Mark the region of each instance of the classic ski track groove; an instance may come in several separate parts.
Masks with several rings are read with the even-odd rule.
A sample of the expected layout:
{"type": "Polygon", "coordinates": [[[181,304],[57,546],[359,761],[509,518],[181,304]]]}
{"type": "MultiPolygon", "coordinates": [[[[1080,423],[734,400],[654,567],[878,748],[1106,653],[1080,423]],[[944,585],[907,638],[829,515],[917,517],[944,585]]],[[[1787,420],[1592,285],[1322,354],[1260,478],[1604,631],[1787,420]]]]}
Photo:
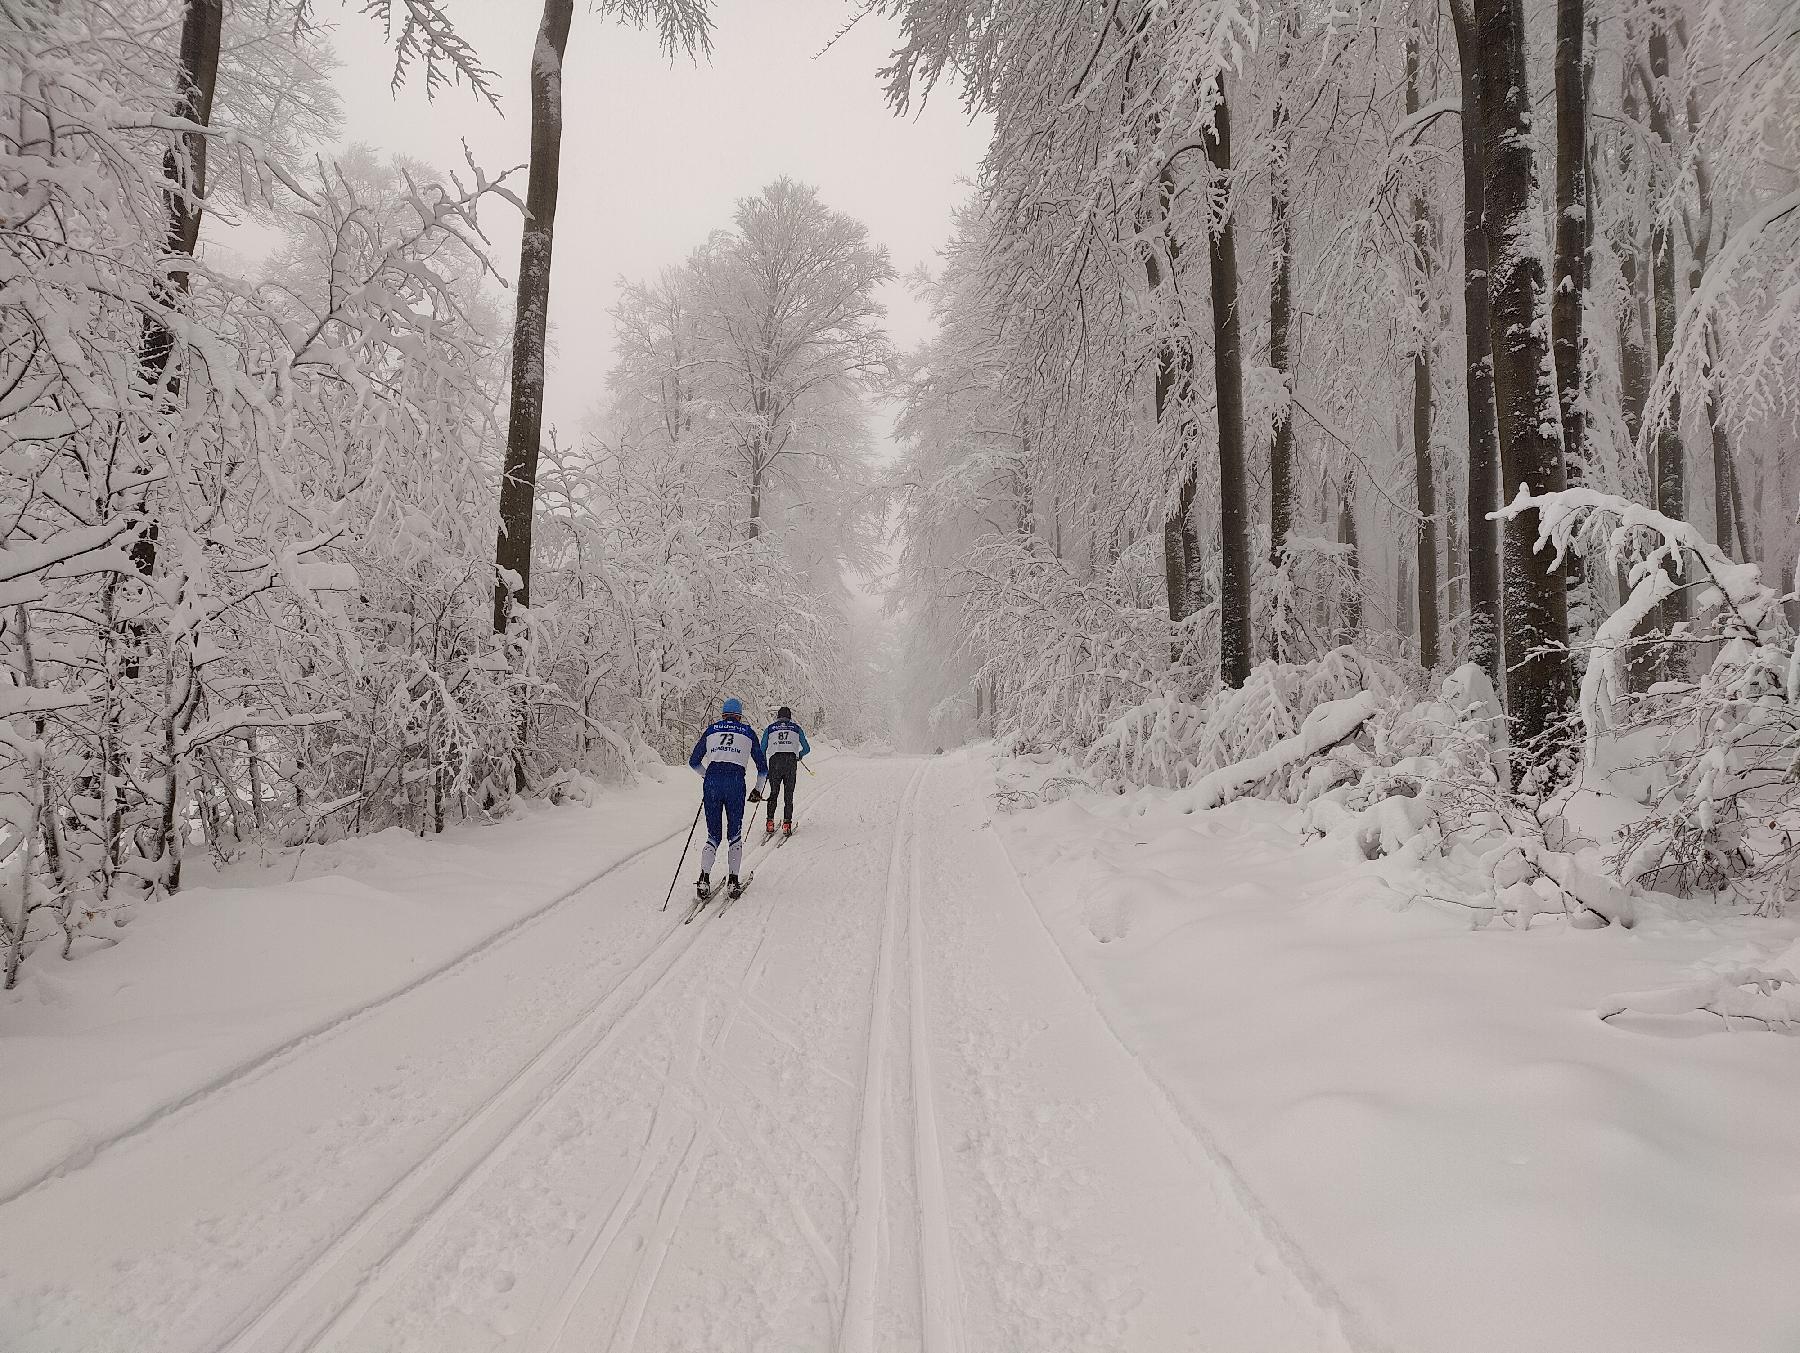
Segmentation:
{"type": "Polygon", "coordinates": [[[913,1151],[920,1248],[919,1266],[923,1353],[962,1353],[966,1346],[961,1295],[950,1228],[950,1211],[937,1117],[925,973],[921,898],[920,835],[915,795],[908,875],[908,940],[910,975],[909,1024],[913,1101],[913,1151]]]}
{"type": "Polygon", "coordinates": [[[903,848],[928,763],[922,761],[903,790],[895,820],[863,1071],[863,1107],[857,1135],[857,1165],[854,1207],[849,1234],[849,1251],[836,1347],[838,1353],[875,1353],[878,1313],[881,1237],[886,1206],[884,1125],[889,1033],[893,1001],[897,888],[902,877],[903,848]]]}
{"type": "Polygon", "coordinates": [[[453,1198],[466,1193],[483,1179],[514,1136],[547,1109],[574,1075],[593,1057],[604,1051],[637,1011],[681,968],[703,932],[675,924],[633,966],[438,1142],[331,1239],[259,1311],[246,1317],[210,1346],[214,1353],[257,1347],[260,1331],[298,1305],[308,1327],[274,1348],[308,1350],[372,1304],[402,1266],[394,1263],[427,1229],[453,1198]],[[465,1164],[409,1221],[401,1220],[401,1232],[355,1281],[349,1295],[328,1312],[304,1313],[304,1299],[355,1246],[403,1208],[409,1193],[431,1188],[446,1161],[455,1170],[460,1149],[534,1087],[538,1097],[477,1156],[465,1164]],[[671,950],[673,954],[654,977],[607,1020],[591,1044],[569,1055],[569,1049],[637,978],[671,950]],[[567,1063],[540,1088],[526,1084],[553,1059],[567,1063]]]}
{"type": "Polygon", "coordinates": [[[499,1087],[374,1200],[283,1285],[275,1299],[210,1346],[217,1351],[256,1348],[264,1330],[297,1307],[309,1329],[272,1348],[312,1349],[359,1303],[358,1298],[452,1197],[480,1178],[510,1138],[532,1121],[588,1059],[608,1045],[633,1011],[663,985],[691,953],[701,932],[675,928],[655,944],[642,960],[499,1087]],[[411,1194],[427,1192],[427,1198],[410,1219],[400,1221],[401,1233],[354,1281],[348,1297],[333,1306],[319,1326],[317,1307],[307,1313],[305,1298],[335,1270],[356,1245],[406,1208],[411,1194]],[[523,1112],[469,1162],[459,1161],[460,1152],[509,1109],[522,1107],[523,1112]],[[545,1070],[596,1023],[604,1024],[592,1042],[572,1055],[560,1071],[545,1070]],[[656,960],[673,952],[659,972],[634,996],[621,998],[621,993],[656,960]],[[622,998],[623,1008],[614,1013],[607,1008],[622,998]],[[518,1105],[536,1090],[536,1102],[518,1105]],[[453,1176],[445,1183],[439,1177],[448,1171],[453,1176]]]}
{"type": "MultiPolygon", "coordinates": [[[[631,1180],[588,1243],[582,1258],[565,1286],[549,1319],[537,1321],[523,1343],[535,1353],[553,1353],[625,1228],[649,1194],[671,1152],[672,1138],[653,1151],[647,1148],[631,1180]]],[[[658,1221],[672,1195],[681,1195],[676,1221],[685,1211],[693,1182],[710,1147],[703,1149],[701,1140],[716,1134],[722,1108],[708,1104],[699,1076],[701,1062],[712,1058],[744,1014],[750,1013],[750,991],[766,968],[765,948],[774,911],[762,906],[757,940],[735,989],[732,1010],[708,1046],[702,1047],[698,1031],[681,1082],[702,1104],[693,1133],[667,1179],[658,1221]]],[[[634,1334],[646,1308],[668,1247],[665,1236],[647,1287],[637,1299],[644,1263],[643,1257],[609,1347],[616,1347],[620,1332],[628,1318],[634,1334]]],[[[659,1102],[651,1136],[656,1136],[675,1078],[669,1078],[659,1102]]]]}
{"type": "MultiPolygon", "coordinates": [[[[297,1056],[332,1041],[395,1002],[444,977],[456,975],[489,953],[516,939],[610,875],[633,864],[684,833],[678,827],[618,859],[403,984],[318,1023],[216,1075],[180,1097],[149,1108],[126,1125],[72,1151],[0,1194],[0,1209],[49,1182],[88,1165],[108,1151],[164,1123],[178,1119],[228,1089],[248,1083],[293,1061],[297,1056]]],[[[843,770],[825,783],[832,784],[849,772],[843,770]]]]}
{"type": "MultiPolygon", "coordinates": [[[[410,1266],[408,1251],[443,1228],[497,1165],[519,1133],[552,1107],[568,1085],[594,1058],[606,1052],[636,1014],[682,968],[709,926],[696,930],[676,924],[646,956],[493,1095],[371,1206],[383,1207],[388,1198],[457,1144],[455,1140],[500,1108],[526,1076],[598,1017],[601,1009],[662,952],[673,947],[679,951],[645,987],[611,1018],[596,1040],[583,1049],[539,1091],[536,1100],[411,1221],[387,1251],[357,1281],[348,1299],[329,1313],[324,1324],[298,1343],[291,1339],[282,1347],[308,1353],[338,1330],[352,1328],[410,1266]]],[[[322,1260],[352,1244],[384,1219],[366,1210],[308,1269],[299,1282],[316,1282],[322,1260]]],[[[706,1130],[697,1128],[670,1184],[676,1187],[684,1173],[688,1176],[680,1206],[685,1211],[687,1193],[706,1153],[699,1147],[706,1130]]],[[[737,1005],[740,1009],[750,973],[756,969],[767,937],[770,911],[764,907],[757,942],[739,984],[737,1005]]],[[[714,1042],[721,1041],[737,1023],[737,1007],[721,1026],[714,1042]]],[[[690,1073],[685,1082],[698,1093],[697,1077],[690,1073]]],[[[274,1304],[281,1304],[297,1285],[292,1283],[274,1304]]],[[[235,1336],[225,1347],[235,1349],[241,1336],[235,1336]]],[[[596,1271],[605,1258],[603,1252],[595,1261],[596,1271]]],[[[695,1067],[702,1049],[695,1048],[695,1067]]],[[[715,1121],[720,1111],[708,1109],[715,1121]]]]}
{"type": "Polygon", "coordinates": [[[456,974],[530,930],[549,915],[609,875],[637,861],[684,833],[678,828],[613,863],[548,901],[403,985],[302,1032],[209,1080],[183,1097],[155,1107],[124,1128],[78,1149],[0,1198],[2,1208],[52,1180],[89,1165],[103,1153],[166,1122],[174,1120],[235,1086],[249,1083],[336,1039],[388,1006],[439,979],[456,974]]]}
{"type": "Polygon", "coordinates": [[[1390,1346],[1370,1331],[1365,1321],[1307,1257],[1271,1210],[1262,1202],[1209,1130],[1182,1106],[1167,1085],[1123,1038],[1097,997],[1078,972],[1024,882],[1003,837],[990,818],[986,826],[1031,917],[1044,932],[1067,977],[1110,1041],[1118,1048],[1148,1091],[1149,1101],[1171,1135],[1201,1169],[1216,1172],[1248,1220],[1275,1253],[1324,1317],[1333,1321],[1347,1345],[1358,1353],[1390,1353],[1390,1346]]]}

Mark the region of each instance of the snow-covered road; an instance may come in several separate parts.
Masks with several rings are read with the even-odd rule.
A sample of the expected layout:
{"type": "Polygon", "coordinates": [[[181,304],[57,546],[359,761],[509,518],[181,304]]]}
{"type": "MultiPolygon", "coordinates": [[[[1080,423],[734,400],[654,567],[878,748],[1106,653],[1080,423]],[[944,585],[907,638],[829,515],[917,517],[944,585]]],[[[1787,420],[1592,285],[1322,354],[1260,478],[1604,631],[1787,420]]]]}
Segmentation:
{"type": "Polygon", "coordinates": [[[802,788],[802,830],[759,864],[755,888],[728,911],[683,927],[681,905],[657,911],[674,847],[652,852],[461,962],[184,1105],[0,1207],[0,1346],[15,1353],[521,1350],[915,1350],[937,1353],[1105,1349],[1300,1353],[1350,1347],[1332,1298],[1111,1032],[1036,916],[991,829],[982,773],[972,761],[843,758],[802,788]]]}

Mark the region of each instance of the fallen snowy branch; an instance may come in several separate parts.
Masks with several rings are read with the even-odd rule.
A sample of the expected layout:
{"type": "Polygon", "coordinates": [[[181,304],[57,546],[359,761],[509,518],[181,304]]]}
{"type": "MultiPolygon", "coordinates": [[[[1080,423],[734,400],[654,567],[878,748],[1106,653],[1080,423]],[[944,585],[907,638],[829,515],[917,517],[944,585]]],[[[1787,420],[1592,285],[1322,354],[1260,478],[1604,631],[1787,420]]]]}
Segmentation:
{"type": "Polygon", "coordinates": [[[1297,762],[1327,750],[1355,734],[1374,714],[1379,704],[1373,692],[1364,691],[1348,698],[1319,705],[1308,715],[1299,731],[1256,756],[1204,775],[1183,797],[1184,812],[1214,809],[1297,762]]]}
{"type": "Polygon", "coordinates": [[[1800,995],[1781,995],[1781,987],[1800,987],[1800,980],[1789,970],[1766,971],[1758,968],[1738,968],[1664,989],[1611,995],[1596,1007],[1602,1021],[1625,1012],[1660,1015],[1674,1015],[1706,1011],[1728,1018],[1747,1018],[1778,1025],[1800,1024],[1800,995]]]}

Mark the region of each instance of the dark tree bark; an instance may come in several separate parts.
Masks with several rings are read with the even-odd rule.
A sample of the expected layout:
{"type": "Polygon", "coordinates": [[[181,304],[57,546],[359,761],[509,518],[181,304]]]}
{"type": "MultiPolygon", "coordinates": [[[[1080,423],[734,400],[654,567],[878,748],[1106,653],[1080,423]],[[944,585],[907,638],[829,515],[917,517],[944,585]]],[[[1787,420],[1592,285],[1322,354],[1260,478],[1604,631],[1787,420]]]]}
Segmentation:
{"type": "MultiPolygon", "coordinates": [[[[1169,619],[1173,625],[1184,620],[1195,611],[1193,577],[1199,566],[1198,542],[1191,515],[1197,490],[1197,468],[1191,463],[1197,430],[1192,413],[1193,349],[1184,331],[1166,337],[1159,347],[1154,388],[1154,408],[1159,429],[1172,417],[1179,419],[1176,429],[1178,462],[1190,462],[1179,491],[1177,504],[1163,524],[1165,590],[1169,619]]],[[[1146,281],[1152,296],[1162,295],[1174,312],[1180,313],[1173,274],[1180,261],[1180,243],[1168,229],[1168,208],[1174,192],[1173,168],[1165,168],[1159,179],[1157,209],[1164,255],[1151,248],[1145,255],[1146,281]],[[1164,274],[1165,258],[1169,275],[1164,274]]],[[[1180,645],[1176,643],[1173,652],[1178,662],[1180,645]]]]}
{"type": "MultiPolygon", "coordinates": [[[[180,132],[164,159],[165,253],[172,263],[166,275],[154,285],[159,300],[173,309],[189,291],[191,273],[185,261],[192,259],[197,246],[207,185],[208,136],[200,131],[180,132]]],[[[217,78],[225,0],[186,0],[182,16],[174,117],[202,126],[209,126],[217,78]]],[[[160,400],[175,342],[174,333],[153,314],[143,316],[139,350],[139,371],[152,400],[160,400]]],[[[155,571],[157,552],[157,526],[152,519],[132,541],[129,553],[137,572],[146,577],[155,571]]],[[[129,660],[126,675],[137,676],[136,656],[129,660]]],[[[147,501],[139,506],[149,516],[147,501]]]]}
{"type": "MultiPolygon", "coordinates": [[[[1641,437],[1654,370],[1652,348],[1654,324],[1651,314],[1647,273],[1643,260],[1643,241],[1632,225],[1633,234],[1616,242],[1621,274],[1628,302],[1619,317],[1620,374],[1622,418],[1634,448],[1641,437]]],[[[1630,689],[1642,693],[1656,680],[1655,663],[1651,655],[1653,636],[1659,621],[1654,613],[1635,625],[1632,636],[1633,657],[1625,669],[1630,689]]],[[[1641,114],[1633,75],[1627,68],[1620,106],[1627,121],[1636,122],[1641,114]]],[[[1634,151],[1629,138],[1621,146],[1621,169],[1630,172],[1634,151]]],[[[1616,585],[1621,599],[1630,593],[1628,571],[1621,567],[1616,585]]],[[[1645,471],[1654,495],[1655,470],[1653,453],[1645,471]]]]}
{"type": "MultiPolygon", "coordinates": [[[[1535,156],[1530,139],[1531,108],[1524,55],[1522,0],[1474,0],[1478,52],[1486,64],[1482,78],[1483,159],[1488,169],[1485,207],[1497,423],[1508,498],[1520,484],[1536,495],[1566,488],[1559,412],[1546,328],[1541,323],[1545,306],[1544,261],[1529,245],[1537,183],[1535,156]]],[[[1567,593],[1546,552],[1529,549],[1536,521],[1509,522],[1504,620],[1509,711],[1517,741],[1541,759],[1551,755],[1546,736],[1570,710],[1572,691],[1567,638],[1567,593]]]]}
{"type": "MultiPolygon", "coordinates": [[[[188,291],[191,274],[182,261],[191,259],[197,246],[207,182],[208,138],[203,132],[180,132],[164,159],[166,234],[164,252],[173,261],[166,278],[158,287],[165,301],[173,302],[188,291]]],[[[202,126],[209,126],[217,76],[223,21],[223,0],[185,0],[181,32],[174,117],[202,126]]],[[[174,335],[152,316],[145,316],[139,364],[148,382],[160,382],[173,349],[174,335]]]]}
{"type": "Polygon", "coordinates": [[[1220,598],[1221,680],[1228,687],[1242,687],[1252,665],[1249,547],[1251,524],[1248,496],[1243,398],[1243,360],[1235,232],[1227,194],[1231,162],[1229,106],[1221,88],[1207,139],[1207,157],[1220,198],[1218,219],[1210,224],[1208,239],[1220,486],[1221,593],[1220,598]]]}
{"type": "MultiPolygon", "coordinates": [[[[1439,532],[1433,463],[1431,453],[1432,395],[1432,344],[1424,331],[1429,323],[1432,226],[1428,205],[1422,194],[1415,194],[1412,203],[1412,221],[1415,279],[1414,301],[1423,325],[1413,361],[1412,431],[1416,509],[1420,517],[1415,542],[1416,596],[1420,661],[1426,669],[1436,668],[1440,660],[1438,562],[1439,532]]],[[[1406,108],[1410,117],[1421,109],[1421,34],[1416,22],[1409,26],[1406,42],[1406,108]]]]}
{"type": "Polygon", "coordinates": [[[1587,179],[1584,35],[1584,0],[1558,0],[1555,82],[1557,165],[1551,329],[1558,399],[1564,432],[1567,473],[1572,483],[1580,478],[1586,466],[1585,422],[1580,405],[1583,387],[1582,320],[1588,276],[1587,248],[1589,208],[1587,179]]]}
{"type": "MultiPolygon", "coordinates": [[[[1588,184],[1587,131],[1588,65],[1585,53],[1586,21],[1584,0],[1558,0],[1554,80],[1556,115],[1556,214],[1554,223],[1551,308],[1551,340],[1565,448],[1565,473],[1571,486],[1585,482],[1589,461],[1583,398],[1586,383],[1583,356],[1583,318],[1588,281],[1591,204],[1588,184]]],[[[1586,638],[1599,623],[1590,602],[1587,561],[1575,556],[1564,563],[1571,633],[1586,638]]]]}
{"type": "Polygon", "coordinates": [[[1487,241],[1485,226],[1485,168],[1482,146],[1482,61],[1469,0],[1452,0],[1451,9],[1457,37],[1463,105],[1461,136],[1463,168],[1463,272],[1467,401],[1468,480],[1466,496],[1466,540],[1470,619],[1470,657],[1486,671],[1498,690],[1504,690],[1502,651],[1502,595],[1500,525],[1489,516],[1499,505],[1499,455],[1492,366],[1487,241]]]}
{"type": "MultiPolygon", "coordinates": [[[[1289,116],[1284,89],[1293,22],[1291,13],[1284,17],[1278,42],[1276,79],[1278,83],[1272,115],[1271,139],[1274,149],[1271,170],[1271,246],[1274,255],[1270,294],[1269,365],[1282,376],[1291,395],[1293,383],[1290,349],[1292,271],[1292,236],[1288,155],[1290,147],[1289,116]]],[[[1279,568],[1284,558],[1293,518],[1293,430],[1291,405],[1285,400],[1276,411],[1270,454],[1270,563],[1279,568]]],[[[1285,660],[1279,633],[1275,636],[1273,656],[1277,661],[1285,660]]]]}
{"type": "Polygon", "coordinates": [[[1337,544],[1347,547],[1346,570],[1350,579],[1350,587],[1344,603],[1342,642],[1354,642],[1363,625],[1362,600],[1362,583],[1359,552],[1359,543],[1350,478],[1346,476],[1344,483],[1338,487],[1336,531],[1337,544]]]}
{"type": "Polygon", "coordinates": [[[517,603],[528,606],[536,477],[541,444],[553,238],[558,191],[562,132],[562,67],[572,19],[573,0],[545,0],[530,69],[531,149],[513,339],[508,439],[500,499],[500,523],[495,556],[497,570],[493,620],[496,633],[505,634],[511,608],[506,573],[517,575],[517,603]]]}
{"type": "MultiPolygon", "coordinates": [[[[1651,290],[1654,319],[1655,359],[1658,370],[1667,361],[1673,349],[1679,301],[1676,280],[1676,234],[1669,214],[1659,212],[1651,225],[1651,290]]],[[[1671,518],[1687,519],[1685,450],[1680,435],[1681,406],[1678,392],[1672,391],[1655,440],[1654,483],[1656,509],[1671,518]]],[[[1670,46],[1668,32],[1660,23],[1652,25],[1648,38],[1649,76],[1647,99],[1652,132],[1662,148],[1663,173],[1676,155],[1669,104],[1670,46]]],[[[1678,590],[1659,607],[1659,626],[1666,634],[1687,617],[1686,592],[1678,590]]],[[[1665,675],[1673,675],[1672,668],[1680,660],[1673,651],[1665,651],[1662,664],[1665,675]]]]}

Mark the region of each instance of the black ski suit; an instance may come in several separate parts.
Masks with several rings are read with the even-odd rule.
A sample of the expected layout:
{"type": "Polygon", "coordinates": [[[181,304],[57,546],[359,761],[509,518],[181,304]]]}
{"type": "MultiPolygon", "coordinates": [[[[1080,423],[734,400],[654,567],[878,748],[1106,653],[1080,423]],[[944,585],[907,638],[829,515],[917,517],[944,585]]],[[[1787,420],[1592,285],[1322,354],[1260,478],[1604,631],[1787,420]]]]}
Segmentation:
{"type": "Polygon", "coordinates": [[[797,778],[799,758],[797,754],[783,752],[770,755],[767,759],[768,767],[767,821],[772,824],[775,820],[777,800],[785,792],[785,809],[782,820],[790,824],[793,819],[793,801],[797,778]]]}

